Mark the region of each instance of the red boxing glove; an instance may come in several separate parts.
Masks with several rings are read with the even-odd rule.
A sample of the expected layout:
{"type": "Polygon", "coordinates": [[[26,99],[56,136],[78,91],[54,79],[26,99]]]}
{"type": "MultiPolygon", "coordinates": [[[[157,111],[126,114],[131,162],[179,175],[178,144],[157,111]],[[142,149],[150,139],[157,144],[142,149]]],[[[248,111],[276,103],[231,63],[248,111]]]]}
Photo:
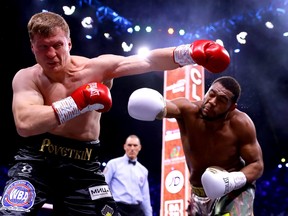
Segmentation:
{"type": "Polygon", "coordinates": [[[229,66],[230,62],[230,58],[229,54],[225,48],[219,44],[213,41],[209,40],[198,40],[189,45],[181,45],[175,48],[174,53],[174,61],[181,66],[185,66],[186,65],[195,63],[202,66],[212,73],[218,73],[222,72],[229,66]]]}
{"type": "Polygon", "coordinates": [[[77,116],[87,112],[95,110],[99,112],[105,112],[109,111],[112,105],[112,100],[109,88],[105,84],[99,83],[94,82],[92,83],[86,84],[82,86],[77,89],[68,97],[56,102],[52,103],[53,108],[58,117],[60,124],[61,124],[77,116]]]}

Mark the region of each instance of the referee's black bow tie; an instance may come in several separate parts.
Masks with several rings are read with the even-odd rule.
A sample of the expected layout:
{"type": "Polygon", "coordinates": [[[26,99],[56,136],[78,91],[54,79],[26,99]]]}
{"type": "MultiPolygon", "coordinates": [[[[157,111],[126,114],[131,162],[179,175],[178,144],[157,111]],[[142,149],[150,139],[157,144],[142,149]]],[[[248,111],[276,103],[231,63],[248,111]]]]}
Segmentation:
{"type": "Polygon", "coordinates": [[[128,160],[129,165],[130,163],[134,165],[136,164],[136,161],[128,160]]]}

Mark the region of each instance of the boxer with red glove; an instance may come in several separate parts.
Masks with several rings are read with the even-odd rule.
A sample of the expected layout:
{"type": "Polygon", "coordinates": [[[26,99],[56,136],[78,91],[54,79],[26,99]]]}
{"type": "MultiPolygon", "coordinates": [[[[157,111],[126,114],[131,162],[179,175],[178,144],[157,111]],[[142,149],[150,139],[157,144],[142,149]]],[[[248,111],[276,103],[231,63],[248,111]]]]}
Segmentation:
{"type": "Polygon", "coordinates": [[[181,45],[175,48],[173,53],[174,61],[181,66],[192,64],[197,64],[202,66],[212,73],[218,73],[222,72],[229,66],[230,62],[230,58],[229,54],[225,48],[219,44],[213,41],[209,40],[197,40],[190,44],[181,45]]]}
{"type": "Polygon", "coordinates": [[[111,94],[109,88],[105,85],[101,83],[92,82],[94,83],[89,83],[82,86],[77,89],[68,97],[58,101],[51,104],[53,108],[58,117],[60,124],[61,124],[73,118],[89,111],[95,110],[99,112],[105,112],[109,111],[112,105],[112,101],[111,94]]]}

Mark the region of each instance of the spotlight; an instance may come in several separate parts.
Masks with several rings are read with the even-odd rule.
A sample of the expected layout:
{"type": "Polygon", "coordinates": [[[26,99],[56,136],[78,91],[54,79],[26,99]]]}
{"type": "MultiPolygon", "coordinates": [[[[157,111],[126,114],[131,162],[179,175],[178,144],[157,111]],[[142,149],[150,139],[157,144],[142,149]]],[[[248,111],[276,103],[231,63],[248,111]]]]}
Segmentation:
{"type": "Polygon", "coordinates": [[[265,24],[265,26],[269,29],[273,29],[274,27],[273,23],[269,21],[268,20],[265,24]]]}
{"type": "Polygon", "coordinates": [[[151,32],[152,30],[153,29],[149,26],[146,27],[146,32],[151,32]]]}
{"type": "Polygon", "coordinates": [[[174,29],[173,28],[169,28],[168,30],[168,34],[172,35],[174,33],[174,29]]]}
{"type": "Polygon", "coordinates": [[[240,33],[236,35],[236,37],[237,41],[241,44],[246,44],[246,36],[249,34],[246,32],[240,32],[240,33]]]}
{"type": "Polygon", "coordinates": [[[64,12],[65,15],[72,15],[75,11],[76,7],[74,6],[68,7],[70,6],[63,6],[62,8],[64,12]]]}
{"type": "Polygon", "coordinates": [[[89,29],[93,27],[93,19],[90,17],[85,17],[81,22],[81,23],[84,28],[88,28],[89,29]]]}

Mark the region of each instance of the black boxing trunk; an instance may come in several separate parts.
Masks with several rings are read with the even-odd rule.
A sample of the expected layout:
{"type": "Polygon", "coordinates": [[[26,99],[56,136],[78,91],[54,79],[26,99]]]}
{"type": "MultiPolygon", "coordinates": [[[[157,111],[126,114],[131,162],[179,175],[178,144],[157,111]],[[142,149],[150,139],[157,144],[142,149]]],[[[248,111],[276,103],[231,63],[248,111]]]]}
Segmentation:
{"type": "Polygon", "coordinates": [[[88,142],[80,141],[63,137],[54,135],[47,133],[44,134],[21,139],[19,151],[15,159],[18,160],[25,159],[29,159],[30,155],[32,157],[30,159],[35,160],[43,158],[55,158],[71,160],[82,161],[93,161],[98,159],[98,156],[100,144],[99,140],[90,141],[88,142]]]}
{"type": "Polygon", "coordinates": [[[40,210],[43,204],[49,202],[53,203],[53,209],[54,215],[109,215],[118,215],[117,208],[101,170],[98,159],[100,143],[98,140],[89,142],[84,142],[65,138],[49,134],[43,134],[43,135],[26,138],[21,139],[19,151],[15,157],[16,163],[9,169],[8,174],[9,179],[6,184],[0,206],[0,215],[26,215],[28,211],[32,215],[40,210]]]}

